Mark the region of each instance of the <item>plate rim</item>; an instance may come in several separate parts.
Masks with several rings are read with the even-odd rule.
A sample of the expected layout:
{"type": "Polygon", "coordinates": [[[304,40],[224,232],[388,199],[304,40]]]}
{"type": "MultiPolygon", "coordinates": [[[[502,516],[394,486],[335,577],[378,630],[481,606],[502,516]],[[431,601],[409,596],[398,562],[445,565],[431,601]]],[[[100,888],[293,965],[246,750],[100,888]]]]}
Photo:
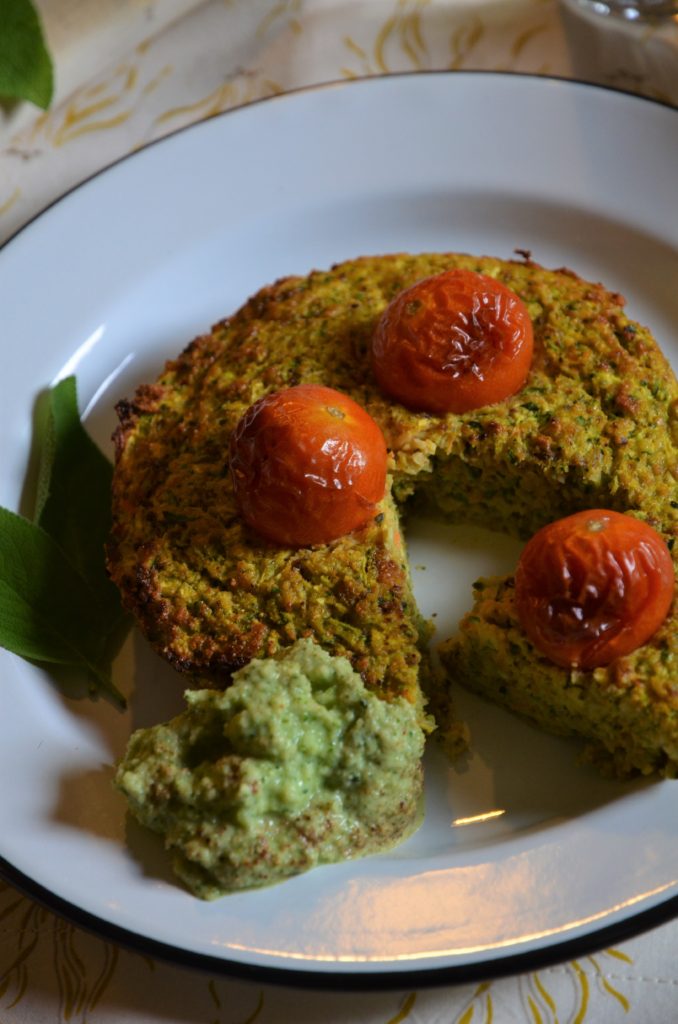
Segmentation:
{"type": "Polygon", "coordinates": [[[579,936],[522,952],[469,964],[448,964],[420,970],[402,969],[396,962],[391,969],[382,971],[322,970],[305,970],[237,961],[184,949],[138,933],[108,921],[55,894],[0,857],[0,877],[25,895],[72,924],[106,941],[111,941],[132,952],[153,956],[168,964],[226,976],[245,981],[256,981],[279,986],[327,991],[391,991],[409,988],[427,988],[496,980],[562,964],[638,936],[678,917],[678,895],[637,913],[579,936]]]}
{"type": "MultiPolygon", "coordinates": [[[[511,976],[565,962],[639,935],[678,917],[678,895],[585,933],[520,952],[463,963],[403,970],[397,961],[383,969],[358,971],[338,965],[330,971],[279,967],[230,959],[188,949],[139,933],[108,920],[58,895],[0,856],[0,877],[24,894],[78,927],[132,951],[152,955],[170,964],[276,985],[325,990],[377,991],[459,984],[511,976]]],[[[0,244],[0,254],[47,212],[102,175],[146,150],[192,130],[198,130],[209,120],[224,118],[263,104],[284,102],[301,94],[318,93],[327,89],[369,87],[369,83],[393,79],[410,79],[426,77],[502,79],[510,78],[555,83],[565,90],[582,88],[621,96],[668,109],[678,116],[678,107],[665,100],[640,95],[630,90],[577,78],[523,72],[476,69],[461,70],[431,69],[372,75],[355,79],[335,79],[297,87],[283,93],[259,98],[182,127],[151,141],[138,150],[122,155],[81,180],[40,209],[0,244]]]]}
{"type": "Polygon", "coordinates": [[[377,73],[354,79],[330,79],[321,82],[299,86],[278,94],[260,97],[174,129],[168,133],[146,143],[138,149],[121,155],[75,183],[36,212],[25,222],[0,243],[0,253],[47,212],[73,194],[113,168],[164,142],[196,129],[208,122],[221,119],[263,104],[283,102],[288,98],[303,94],[354,86],[359,87],[367,83],[396,79],[431,77],[455,77],[510,78],[560,83],[566,87],[580,87],[627,97],[634,100],[676,112],[678,107],[669,101],[660,98],[641,95],[628,89],[575,77],[571,78],[555,74],[545,74],[508,70],[474,69],[457,70],[441,69],[428,69],[387,73],[377,73]]]}

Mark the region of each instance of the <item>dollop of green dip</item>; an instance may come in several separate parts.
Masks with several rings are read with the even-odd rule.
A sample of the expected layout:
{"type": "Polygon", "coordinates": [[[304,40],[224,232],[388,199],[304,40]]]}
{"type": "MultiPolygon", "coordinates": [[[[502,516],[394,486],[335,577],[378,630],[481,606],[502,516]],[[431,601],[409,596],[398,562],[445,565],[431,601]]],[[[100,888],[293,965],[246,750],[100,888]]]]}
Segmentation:
{"type": "Polygon", "coordinates": [[[346,659],[329,655],[311,640],[302,640],[273,658],[255,660],[235,674],[233,683],[225,692],[208,689],[186,692],[187,708],[172,721],[133,733],[114,780],[127,798],[132,814],[144,825],[163,835],[177,874],[193,893],[208,900],[232,891],[273,883],[317,865],[384,850],[410,834],[420,821],[424,735],[417,722],[416,708],[402,698],[387,703],[367,690],[346,659]]]}

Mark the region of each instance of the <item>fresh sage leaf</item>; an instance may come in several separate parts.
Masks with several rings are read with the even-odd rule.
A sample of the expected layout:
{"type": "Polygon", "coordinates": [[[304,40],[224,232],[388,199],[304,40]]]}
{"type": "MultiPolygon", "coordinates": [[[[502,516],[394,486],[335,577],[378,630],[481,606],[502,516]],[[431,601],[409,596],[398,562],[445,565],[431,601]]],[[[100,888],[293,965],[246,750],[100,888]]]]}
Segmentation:
{"type": "Polygon", "coordinates": [[[111,665],[129,625],[129,619],[122,609],[119,593],[106,574],[104,546],[111,524],[110,494],[113,468],[92,440],[80,421],[75,378],[68,376],[43,396],[36,422],[36,439],[39,456],[34,521],[0,507],[0,645],[32,661],[61,666],[85,675],[91,695],[106,694],[117,706],[124,706],[124,699],[112,684],[111,665]]]}
{"type": "Polygon", "coordinates": [[[53,65],[46,45],[39,15],[31,0],[0,0],[0,96],[4,98],[29,101],[46,110],[53,97],[54,78],[53,65]]]}
{"type": "Polygon", "coordinates": [[[105,573],[104,546],[111,527],[111,502],[112,466],[83,427],[79,415],[75,377],[69,376],[49,391],[40,448],[35,520],[57,543],[90,588],[108,625],[105,632],[115,634],[124,617],[118,590],[105,573]]]}
{"type": "Polygon", "coordinates": [[[16,513],[0,507],[0,644],[18,655],[36,661],[66,665],[86,670],[117,704],[124,705],[124,699],[110,682],[108,640],[100,606],[89,587],[56,542],[45,530],[16,513]]]}

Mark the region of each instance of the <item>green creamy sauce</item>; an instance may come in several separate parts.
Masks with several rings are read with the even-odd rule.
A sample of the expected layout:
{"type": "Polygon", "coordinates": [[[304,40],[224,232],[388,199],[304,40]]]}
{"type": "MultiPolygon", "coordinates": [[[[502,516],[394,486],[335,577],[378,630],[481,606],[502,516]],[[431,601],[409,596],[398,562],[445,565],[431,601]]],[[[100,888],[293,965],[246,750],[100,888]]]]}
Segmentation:
{"type": "Polygon", "coordinates": [[[163,835],[179,878],[197,895],[210,900],[231,891],[269,884],[321,864],[382,850],[408,836],[420,822],[423,738],[415,707],[402,698],[387,703],[369,692],[345,658],[330,656],[311,640],[301,640],[272,659],[255,660],[235,674],[233,683],[226,691],[206,690],[186,692],[187,709],[169,723],[134,732],[116,772],[115,783],[127,798],[132,814],[144,825],[163,835]]]}

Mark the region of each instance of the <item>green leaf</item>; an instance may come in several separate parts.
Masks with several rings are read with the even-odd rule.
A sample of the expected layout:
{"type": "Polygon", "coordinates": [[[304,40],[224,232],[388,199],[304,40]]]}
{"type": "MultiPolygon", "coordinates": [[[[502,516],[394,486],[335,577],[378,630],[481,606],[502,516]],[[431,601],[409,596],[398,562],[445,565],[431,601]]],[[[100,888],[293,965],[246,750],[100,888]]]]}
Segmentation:
{"type": "Polygon", "coordinates": [[[74,666],[87,666],[86,660],[80,658],[79,654],[66,640],[54,625],[51,616],[45,615],[42,609],[37,609],[19,592],[0,578],[0,643],[9,650],[31,660],[74,666]]]}
{"type": "Polygon", "coordinates": [[[39,457],[35,522],[0,507],[0,645],[30,660],[77,669],[86,676],[90,694],[104,693],[121,707],[125,701],[111,682],[111,664],[131,621],[122,608],[119,593],[106,574],[104,545],[110,529],[112,467],[85,430],[79,416],[75,378],[67,378],[46,394],[38,407],[35,430],[39,457]]]}
{"type": "Polygon", "coordinates": [[[112,467],[83,427],[79,416],[75,378],[71,376],[61,381],[49,392],[39,466],[35,520],[60,546],[74,567],[88,584],[108,621],[110,632],[114,632],[124,617],[118,590],[106,574],[104,547],[111,527],[111,496],[112,467]]]}
{"type": "Polygon", "coordinates": [[[45,110],[49,106],[53,93],[53,66],[45,42],[38,12],[30,0],[0,0],[0,97],[28,100],[45,110]]]}
{"type": "Polygon", "coordinates": [[[121,706],[125,701],[110,681],[107,641],[100,607],[88,585],[73,567],[58,544],[40,527],[21,516],[0,507],[0,645],[23,657],[38,661],[68,665],[85,670],[94,677],[101,688],[121,706]]]}

